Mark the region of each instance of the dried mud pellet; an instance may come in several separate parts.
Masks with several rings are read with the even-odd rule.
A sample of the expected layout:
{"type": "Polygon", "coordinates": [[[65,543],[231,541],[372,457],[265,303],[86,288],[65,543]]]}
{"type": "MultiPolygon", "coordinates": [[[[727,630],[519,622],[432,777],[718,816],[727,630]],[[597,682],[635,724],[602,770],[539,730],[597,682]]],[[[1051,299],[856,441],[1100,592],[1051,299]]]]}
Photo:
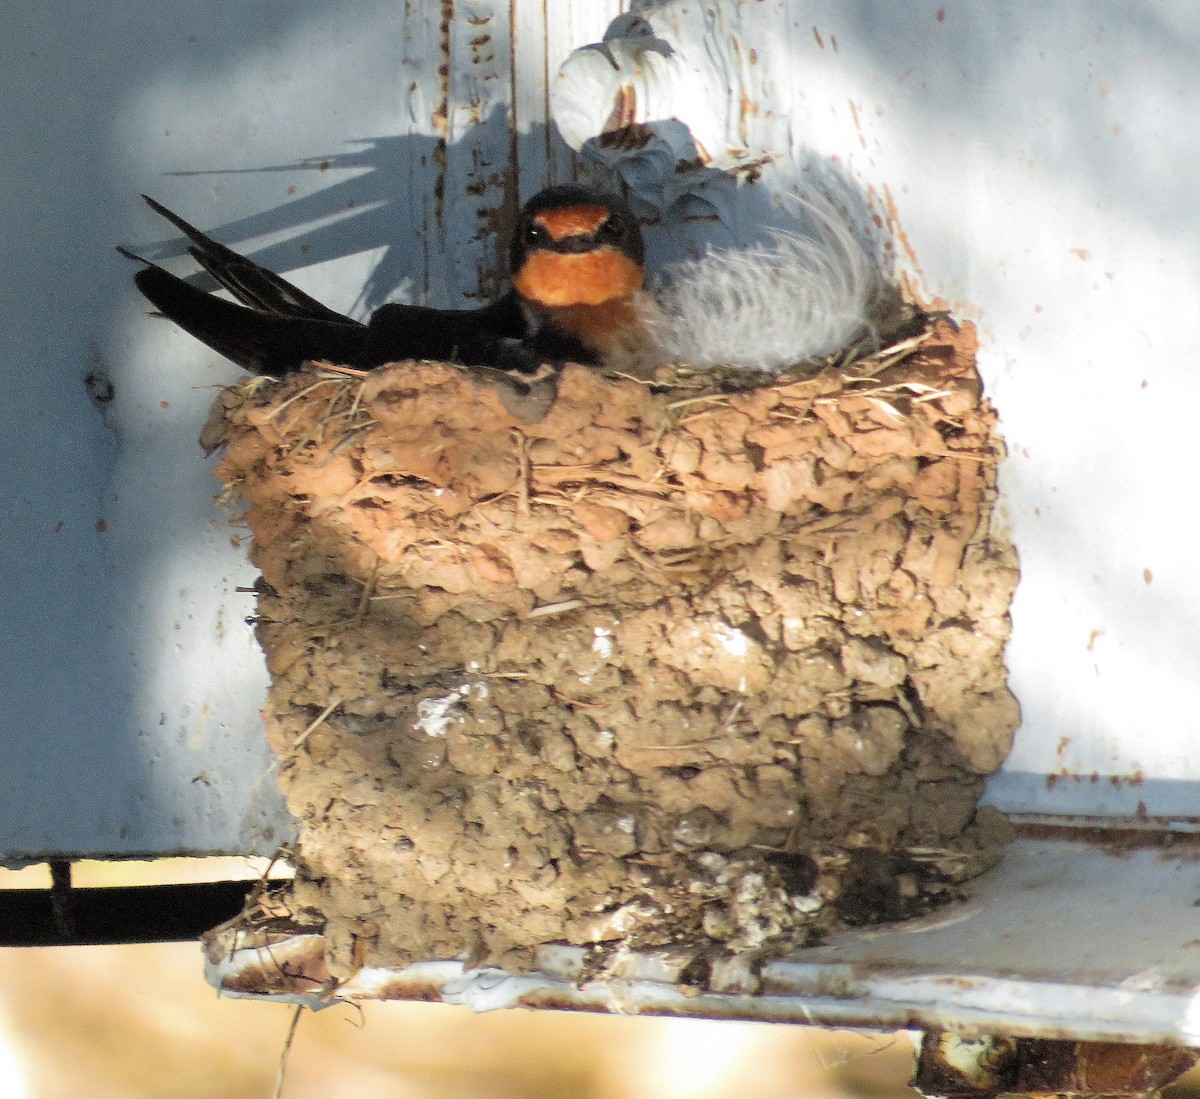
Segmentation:
{"type": "Polygon", "coordinates": [[[273,386],[248,383],[223,392],[206,436],[228,443],[218,474],[247,501],[253,560],[263,572],[258,631],[273,679],[265,718],[289,804],[301,820],[295,900],[323,912],[331,971],[449,956],[525,969],[546,941],[715,951],[735,983],[754,969],[730,957],[789,947],[841,924],[924,912],[994,858],[1003,833],[977,804],[985,776],[1002,761],[1020,716],[1002,662],[1017,568],[1011,547],[989,524],[1001,445],[973,368],[974,333],[938,318],[919,348],[882,371],[871,362],[729,394],[670,389],[566,367],[554,403],[540,422],[518,421],[486,384],[447,364],[396,364],[361,379],[303,374],[273,386]]]}

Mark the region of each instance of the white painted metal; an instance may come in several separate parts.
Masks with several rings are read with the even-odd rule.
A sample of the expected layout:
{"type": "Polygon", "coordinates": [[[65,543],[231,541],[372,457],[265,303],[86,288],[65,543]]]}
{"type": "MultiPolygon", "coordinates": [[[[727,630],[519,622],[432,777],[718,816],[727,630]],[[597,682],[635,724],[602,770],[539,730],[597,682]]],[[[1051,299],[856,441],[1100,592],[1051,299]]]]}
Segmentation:
{"type": "Polygon", "coordinates": [[[1191,463],[1189,418],[1199,382],[1189,362],[1199,334],[1200,228],[1187,182],[1199,149],[1189,118],[1200,17],[1187,4],[889,4],[769,0],[751,5],[673,3],[645,11],[650,24],[571,58],[559,79],[555,109],[568,137],[579,144],[609,117],[619,87],[635,88],[636,119],[664,135],[634,156],[582,147],[611,165],[673,224],[689,225],[697,200],[718,198],[717,211],[735,225],[746,192],[715,191],[707,173],[690,172],[663,186],[649,165],[685,122],[716,167],[730,168],[768,155],[780,190],[794,171],[841,176],[891,232],[899,267],[931,298],[941,298],[981,328],[980,365],[1011,449],[1003,473],[1004,509],[1023,562],[1008,663],[1025,718],[1015,749],[990,794],[1007,811],[1034,814],[1197,817],[1200,719],[1195,701],[1200,663],[1200,590],[1192,581],[1191,553],[1200,532],[1184,480],[1191,463]]]}
{"type": "MultiPolygon", "coordinates": [[[[577,47],[600,40],[618,0],[532,6],[496,0],[441,5],[389,0],[215,0],[197,8],[133,0],[110,6],[21,4],[8,14],[0,57],[0,228],[7,267],[0,291],[5,357],[0,618],[5,763],[0,858],[270,850],[286,825],[258,724],[265,674],[247,625],[253,569],[211,500],[217,488],[194,443],[214,387],[236,376],[217,356],[145,314],[115,242],[171,258],[182,248],[134,197],[146,190],[334,305],[361,315],[391,297],[453,305],[494,289],[499,269],[496,241],[522,197],[575,169],[571,153],[545,124],[557,67],[577,47]],[[84,393],[86,374],[110,376],[117,399],[97,410],[84,393]]],[[[836,167],[894,234],[900,268],[981,327],[981,366],[1012,451],[1003,473],[1004,507],[1023,561],[1009,659],[1025,725],[990,796],[1006,810],[1090,823],[1124,817],[1198,818],[1200,601],[1192,560],[1199,533],[1189,485],[1200,329],[1200,206],[1193,181],[1200,154],[1194,90],[1200,11],[1185,0],[1003,5],[946,0],[716,0],[644,13],[697,76],[677,115],[695,112],[721,167],[770,151],[783,164],[836,167]]],[[[588,992],[611,1007],[892,1026],[912,1023],[1200,1044],[1193,920],[1200,884],[1192,861],[1146,851],[1115,857],[1084,845],[1023,843],[941,928],[863,931],[767,968],[770,995],[681,998],[648,983],[588,992]]],[[[722,244],[754,234],[760,193],[717,186],[701,193],[725,219],[722,244]]],[[[701,240],[694,204],[678,217],[687,245],[656,239],[660,260],[701,240]]],[[[500,994],[466,983],[448,992],[483,1007],[500,994]]],[[[428,963],[422,981],[455,977],[445,963],[428,963]]],[[[574,982],[547,977],[548,996],[567,996],[574,982]]]]}
{"type": "Polygon", "coordinates": [[[880,191],[889,188],[906,241],[901,257],[929,292],[943,296],[981,325],[980,363],[1010,448],[1001,486],[1022,566],[1008,663],[1025,722],[993,797],[1006,808],[1024,811],[1196,816],[1200,721],[1195,703],[1200,657],[1200,590],[1194,582],[1193,550],[1200,532],[1185,481],[1194,433],[1188,422],[1200,382],[1190,362],[1200,334],[1200,224],[1189,187],[1200,144],[1181,113],[1195,105],[1194,64],[1200,42],[1200,13],[1188,4],[917,4],[905,5],[805,5],[826,46],[804,46],[803,98],[820,132],[807,139],[828,153],[837,152],[880,191]],[[1048,788],[1045,776],[1063,771],[1069,776],[1048,788]]]}
{"type": "MultiPolygon", "coordinates": [[[[0,82],[8,108],[0,133],[8,278],[2,284],[9,428],[4,434],[3,651],[9,772],[0,849],[6,856],[269,849],[284,822],[256,721],[265,678],[247,627],[251,571],[210,502],[216,487],[193,443],[214,385],[235,376],[217,357],[145,314],[113,242],[171,255],[180,249],[134,198],[144,189],[291,276],[334,306],[363,314],[391,296],[453,304],[494,288],[499,262],[494,233],[545,179],[572,174],[571,154],[546,126],[546,102],[559,62],[604,32],[616,2],[556,4],[552,12],[490,0],[443,9],[432,4],[216,2],[195,13],[141,0],[96,12],[28,5],[8,25],[0,82]],[[111,375],[117,399],[100,412],[88,404],[81,378],[91,371],[111,375]]],[[[704,87],[748,88],[754,106],[741,145],[725,140],[736,112],[716,115],[695,95],[722,165],[766,151],[783,160],[838,165],[896,233],[898,261],[923,287],[981,325],[981,366],[1010,442],[1003,503],[1023,560],[1009,663],[1026,722],[991,796],[1006,809],[1033,814],[1196,816],[1200,598],[1189,559],[1198,534],[1186,487],[1200,288],[1200,227],[1189,183],[1200,151],[1190,109],[1200,18],[1186,2],[990,5],[825,0],[722,1],[646,13],[685,59],[699,47],[704,87]]]]}
{"type": "Polygon", "coordinates": [[[496,236],[522,198],[544,184],[547,168],[569,173],[570,153],[548,138],[544,123],[545,41],[561,56],[600,31],[616,9],[588,2],[556,16],[548,39],[541,12],[521,8],[518,34],[501,0],[457,4],[444,24],[444,6],[379,0],[218,1],[195,7],[136,0],[108,7],[19,5],[6,20],[0,77],[0,177],[7,276],[0,284],[6,402],[0,501],[3,511],[0,658],[5,769],[0,858],[273,851],[287,825],[259,722],[266,673],[248,625],[253,575],[237,533],[212,507],[218,486],[194,442],[216,386],[238,376],[222,359],[146,313],[117,242],[191,271],[173,231],[140,205],[145,191],[280,271],[336,308],[362,315],[389,298],[455,305],[496,284],[496,236]],[[101,410],[90,405],[83,384],[89,372],[111,377],[117,398],[101,410]],[[508,105],[515,86],[524,133],[510,141],[508,105]],[[511,167],[514,150],[532,165],[520,181],[511,167]],[[513,77],[511,43],[519,42],[520,78],[513,77]]]}
{"type": "MultiPolygon", "coordinates": [[[[572,1007],[623,1014],[663,1014],[715,1018],[745,1018],[879,1029],[945,1029],[969,1033],[1200,1046],[1200,957],[1195,947],[1195,904],[1200,892],[1200,865],[1150,850],[1107,853],[1084,843],[1053,841],[1019,841],[997,869],[981,880],[969,902],[925,920],[835,935],[823,944],[765,964],[756,973],[747,965],[724,992],[681,992],[672,982],[684,960],[628,956],[615,979],[580,984],[584,949],[560,946],[543,951],[543,972],[512,977],[497,969],[466,971],[460,961],[422,962],[399,971],[363,968],[335,990],[345,999],[438,999],[483,1011],[512,1007],[572,1007]]],[[[233,949],[223,940],[210,950],[207,979],[230,994],[328,1006],[330,995],[312,991],[324,974],[320,936],[296,936],[265,954],[261,944],[233,949]],[[291,991],[263,997],[260,989],[281,984],[280,973],[312,975],[313,981],[290,980],[291,991]]]]}

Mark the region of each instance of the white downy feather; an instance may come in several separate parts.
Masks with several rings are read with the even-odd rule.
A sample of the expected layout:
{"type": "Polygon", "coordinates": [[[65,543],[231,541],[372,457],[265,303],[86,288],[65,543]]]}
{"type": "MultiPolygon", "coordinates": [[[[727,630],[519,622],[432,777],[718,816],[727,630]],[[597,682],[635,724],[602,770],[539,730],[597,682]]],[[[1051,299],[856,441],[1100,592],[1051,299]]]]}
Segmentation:
{"type": "Polygon", "coordinates": [[[815,230],[809,235],[777,229],[770,232],[772,243],[727,250],[709,250],[704,256],[675,265],[643,311],[643,322],[650,333],[659,361],[687,363],[697,368],[730,367],[778,373],[790,367],[837,353],[870,331],[869,309],[883,281],[879,270],[842,219],[822,197],[795,198],[815,230]]]}

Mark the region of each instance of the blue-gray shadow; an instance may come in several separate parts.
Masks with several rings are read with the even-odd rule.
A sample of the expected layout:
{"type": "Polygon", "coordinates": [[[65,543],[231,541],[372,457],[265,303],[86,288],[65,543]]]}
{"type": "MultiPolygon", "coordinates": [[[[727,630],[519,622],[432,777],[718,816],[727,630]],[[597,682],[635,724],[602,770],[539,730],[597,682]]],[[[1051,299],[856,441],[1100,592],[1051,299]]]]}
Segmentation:
{"type": "MultiPolygon", "coordinates": [[[[211,517],[208,499],[174,500],[162,485],[164,520],[179,532],[169,548],[124,538],[119,553],[146,553],[145,561],[114,560],[104,516],[111,502],[112,474],[122,447],[132,445],[108,409],[91,405],[84,382],[88,374],[112,372],[103,344],[128,293],[129,267],[110,251],[133,197],[95,169],[112,157],[109,140],[121,91],[168,71],[218,66],[270,43],[295,22],[329,9],[324,0],[298,0],[288,6],[219,1],[198,12],[167,10],[156,0],[101,7],[77,0],[43,12],[29,6],[8,21],[0,79],[0,98],[9,106],[0,139],[0,181],[6,197],[1,216],[11,277],[0,281],[0,331],[5,335],[6,431],[0,434],[0,497],[7,523],[0,545],[0,664],[6,711],[0,721],[9,764],[3,781],[0,859],[48,855],[154,852],[188,829],[158,829],[157,820],[172,815],[171,792],[148,789],[145,744],[157,731],[131,727],[131,702],[142,688],[140,672],[113,644],[112,616],[141,597],[135,578],[157,553],[181,551],[211,517]]],[[[230,244],[260,232],[286,231],[324,215],[340,217],[253,255],[284,273],[296,266],[386,246],[383,259],[363,287],[356,308],[367,313],[398,290],[420,257],[395,242],[385,211],[411,187],[402,165],[431,155],[432,140],[383,136],[331,157],[331,164],[372,169],[304,198],[216,228],[230,244]]],[[[1047,150],[1055,170],[1085,191],[1099,174],[1113,180],[1124,214],[1164,217],[1179,206],[1188,177],[1133,158],[1114,158],[1087,144],[1065,143],[1047,150]]],[[[1011,43],[1042,34],[1042,45],[1070,46],[1053,5],[1032,12],[971,9],[977,32],[967,56],[948,51],[935,63],[948,71],[967,65],[982,79],[1003,64],[1011,43]]],[[[859,0],[837,7],[843,37],[854,35],[885,73],[902,70],[912,36],[937,32],[912,26],[937,5],[907,9],[898,27],[894,10],[859,0]]],[[[1129,59],[1155,57],[1138,75],[1170,94],[1172,75],[1189,71],[1196,42],[1149,9],[1128,15],[1129,59]]],[[[927,126],[965,126],[982,141],[1008,124],[999,109],[978,117],[979,101],[951,98],[929,103],[927,126]]],[[[769,212],[750,191],[744,220],[758,225],[769,212]]],[[[1099,98],[1080,96],[1078,108],[1101,125],[1099,98]]],[[[193,433],[197,426],[163,416],[163,427],[193,433]]],[[[437,305],[438,286],[415,287],[437,305]]],[[[308,157],[317,172],[325,156],[308,157]]]]}

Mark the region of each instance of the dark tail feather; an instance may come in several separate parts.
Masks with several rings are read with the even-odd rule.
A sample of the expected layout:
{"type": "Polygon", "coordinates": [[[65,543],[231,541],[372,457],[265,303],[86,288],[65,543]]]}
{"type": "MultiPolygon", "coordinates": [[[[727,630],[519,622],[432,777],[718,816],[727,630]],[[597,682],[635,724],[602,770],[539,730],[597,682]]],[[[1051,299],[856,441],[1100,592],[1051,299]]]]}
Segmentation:
{"type": "Polygon", "coordinates": [[[137,287],[162,315],[217,352],[250,372],[281,377],[299,368],[306,360],[323,360],[354,366],[362,361],[367,333],[365,326],[327,310],[335,320],[257,312],[205,292],[157,266],[149,265],[134,277],[137,287]]]}
{"type": "Polygon", "coordinates": [[[123,247],[117,250],[146,266],[134,277],[138,288],[163,316],[247,371],[281,377],[313,359],[370,369],[388,362],[410,359],[454,360],[465,364],[535,370],[542,358],[542,347],[522,343],[529,335],[527,322],[514,292],[481,309],[445,310],[395,304],[382,306],[365,326],[326,307],[274,273],[220,244],[156,201],[143,194],[145,201],[193,242],[188,252],[236,299],[238,305],[204,291],[123,247]]]}
{"type": "Polygon", "coordinates": [[[306,294],[278,275],[216,241],[149,196],[141,195],[151,209],[169,221],[194,243],[188,251],[208,272],[242,304],[256,310],[277,316],[343,322],[346,318],[306,294]]]}

